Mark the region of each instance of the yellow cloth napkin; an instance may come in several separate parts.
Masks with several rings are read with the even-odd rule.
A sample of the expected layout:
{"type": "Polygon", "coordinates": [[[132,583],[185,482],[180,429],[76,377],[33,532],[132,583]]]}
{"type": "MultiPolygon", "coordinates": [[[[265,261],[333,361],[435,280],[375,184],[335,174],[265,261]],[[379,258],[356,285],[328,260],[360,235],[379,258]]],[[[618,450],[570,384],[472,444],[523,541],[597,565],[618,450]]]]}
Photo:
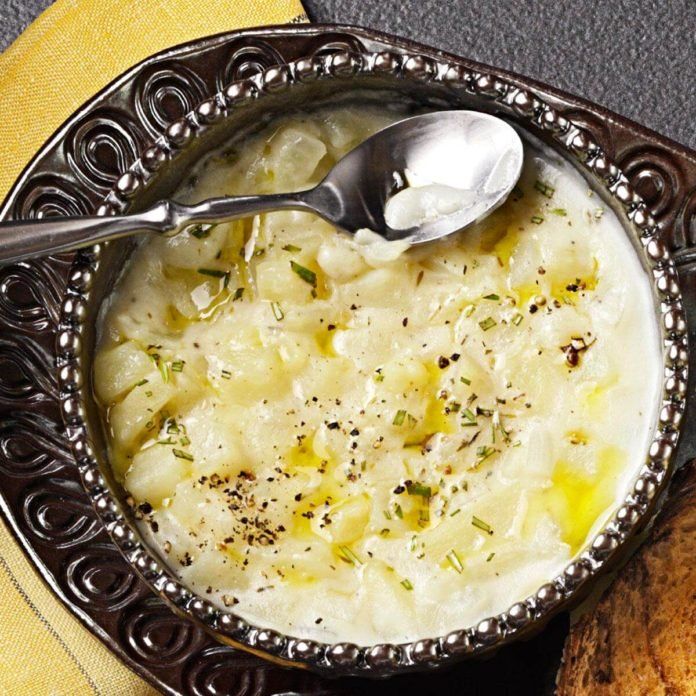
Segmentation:
{"type": "MultiPolygon", "coordinates": [[[[250,26],[307,20],[299,0],[59,0],[45,12],[0,57],[0,164],[0,201],[33,154],[70,114],[120,73],[147,56],[170,46],[214,33],[250,26]]],[[[0,693],[15,696],[80,696],[93,693],[103,696],[139,696],[157,693],[121,663],[60,604],[34,570],[4,524],[0,527],[0,693]]]]}

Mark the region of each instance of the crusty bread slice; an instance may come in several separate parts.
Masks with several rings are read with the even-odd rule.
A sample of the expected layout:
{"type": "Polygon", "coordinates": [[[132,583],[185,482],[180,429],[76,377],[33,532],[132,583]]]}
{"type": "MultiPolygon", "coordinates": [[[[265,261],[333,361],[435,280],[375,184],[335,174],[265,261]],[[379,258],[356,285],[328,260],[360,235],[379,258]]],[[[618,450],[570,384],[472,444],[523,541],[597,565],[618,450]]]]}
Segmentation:
{"type": "Polygon", "coordinates": [[[696,696],[696,461],[692,461],[675,476],[672,492],[646,542],[625,567],[603,596],[596,608],[581,619],[571,630],[566,642],[562,666],[557,679],[557,696],[696,696]]]}

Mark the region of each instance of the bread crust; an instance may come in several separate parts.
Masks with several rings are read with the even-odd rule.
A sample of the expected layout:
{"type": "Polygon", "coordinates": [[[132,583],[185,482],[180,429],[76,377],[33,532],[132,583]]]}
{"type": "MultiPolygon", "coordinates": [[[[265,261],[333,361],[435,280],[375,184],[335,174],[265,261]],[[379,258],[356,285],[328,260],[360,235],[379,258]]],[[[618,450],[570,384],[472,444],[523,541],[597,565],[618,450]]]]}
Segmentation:
{"type": "Polygon", "coordinates": [[[696,459],[684,467],[675,477],[670,497],[643,546],[624,568],[605,593],[596,607],[573,626],[566,641],[561,669],[558,674],[556,696],[696,696],[696,459]]]}

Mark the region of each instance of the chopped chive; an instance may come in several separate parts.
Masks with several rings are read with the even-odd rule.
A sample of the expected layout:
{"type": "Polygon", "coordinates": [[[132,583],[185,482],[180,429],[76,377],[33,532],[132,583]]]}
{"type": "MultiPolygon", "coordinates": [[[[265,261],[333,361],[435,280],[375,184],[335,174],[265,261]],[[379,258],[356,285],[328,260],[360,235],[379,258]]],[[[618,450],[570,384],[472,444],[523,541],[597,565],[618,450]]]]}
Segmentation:
{"type": "Polygon", "coordinates": [[[475,305],[471,304],[470,303],[463,311],[464,316],[468,318],[472,315],[475,309],[475,305]]]}
{"type": "Polygon", "coordinates": [[[167,425],[166,432],[169,434],[178,434],[179,432],[179,427],[176,422],[177,421],[173,421],[167,425]]]}
{"type": "Polygon", "coordinates": [[[411,582],[407,579],[403,579],[400,583],[405,589],[409,591],[413,590],[413,586],[411,582]]]}
{"type": "Polygon", "coordinates": [[[451,517],[453,517],[455,516],[461,512],[461,508],[459,508],[448,515],[451,517]]]}
{"type": "Polygon", "coordinates": [[[180,438],[180,444],[183,446],[187,446],[191,444],[191,442],[188,436],[184,435],[184,436],[180,438]]]}
{"type": "Polygon", "coordinates": [[[490,552],[486,560],[486,562],[490,562],[494,557],[495,556],[495,552],[490,552]]]}
{"type": "Polygon", "coordinates": [[[495,294],[494,292],[483,297],[483,299],[488,300],[495,301],[499,301],[500,299],[499,295],[495,294]]]}
{"type": "Polygon", "coordinates": [[[519,326],[523,319],[523,315],[519,313],[516,313],[512,318],[512,322],[515,326],[519,326]]]}
{"type": "Polygon", "coordinates": [[[292,270],[303,280],[309,284],[313,287],[316,287],[317,281],[316,273],[297,263],[291,260],[290,263],[292,270]]]}
{"type": "Polygon", "coordinates": [[[563,208],[555,208],[551,210],[551,214],[552,213],[558,216],[567,216],[567,210],[563,208]]]}
{"type": "Polygon", "coordinates": [[[290,252],[299,252],[303,250],[299,247],[292,244],[287,244],[282,247],[283,250],[290,252]]]}
{"type": "Polygon", "coordinates": [[[171,437],[168,438],[163,440],[159,440],[155,443],[158,445],[170,445],[175,444],[175,440],[171,437]]]}
{"type": "Polygon", "coordinates": [[[416,418],[409,413],[407,413],[407,418],[408,426],[411,428],[415,427],[415,426],[418,422],[416,418]]]}
{"type": "Polygon", "coordinates": [[[167,365],[163,360],[158,363],[158,368],[164,383],[169,383],[169,369],[167,365]]]}
{"type": "Polygon", "coordinates": [[[403,512],[401,506],[397,503],[395,506],[395,514],[399,519],[403,519],[403,512]]]}
{"type": "Polygon", "coordinates": [[[145,394],[147,398],[151,398],[153,394],[154,393],[150,390],[149,390],[145,392],[145,394]]]}
{"type": "Polygon", "coordinates": [[[274,316],[277,321],[281,321],[284,317],[284,314],[278,302],[271,302],[271,308],[273,312],[274,316]]]}
{"type": "Polygon", "coordinates": [[[416,482],[417,483],[407,483],[406,487],[407,489],[407,493],[410,495],[420,496],[426,498],[430,498],[432,495],[432,490],[430,486],[426,486],[420,483],[416,482]]]}
{"type": "Polygon", "coordinates": [[[215,225],[209,225],[197,224],[189,227],[188,230],[189,234],[198,239],[204,239],[208,237],[213,229],[214,229],[215,225]]]}
{"type": "Polygon", "coordinates": [[[232,374],[230,371],[226,370],[223,369],[221,372],[221,377],[224,379],[231,379],[232,374]]]}
{"type": "Polygon", "coordinates": [[[535,215],[531,217],[531,223],[539,225],[544,222],[544,218],[540,216],[536,215],[535,215]]]}
{"type": "Polygon", "coordinates": [[[534,188],[548,198],[552,198],[556,190],[551,186],[539,180],[537,180],[534,185],[534,188]]]}
{"type": "Polygon", "coordinates": [[[450,412],[456,413],[460,411],[461,409],[461,405],[460,403],[456,401],[451,401],[448,407],[450,412]]]}
{"type": "Polygon", "coordinates": [[[477,405],[476,410],[476,414],[479,415],[486,417],[490,417],[493,416],[494,412],[493,410],[484,408],[477,405]]]}
{"type": "Polygon", "coordinates": [[[352,564],[356,566],[361,566],[362,562],[356,554],[347,546],[343,545],[344,546],[339,546],[339,557],[346,562],[352,564]]]}
{"type": "Polygon", "coordinates": [[[477,420],[475,415],[468,407],[462,411],[462,416],[466,421],[463,425],[477,425],[477,420]]]}
{"type": "Polygon", "coordinates": [[[405,410],[398,410],[396,413],[392,422],[393,425],[400,426],[403,424],[407,413],[405,410]]]}
{"type": "Polygon", "coordinates": [[[461,382],[468,386],[471,385],[471,380],[465,377],[460,377],[460,382],[461,382]]]}
{"type": "Polygon", "coordinates": [[[488,317],[478,323],[480,327],[484,332],[488,330],[497,325],[497,323],[492,317],[488,317]]]}
{"type": "Polygon", "coordinates": [[[199,274],[212,277],[221,279],[229,276],[229,272],[215,269],[203,268],[198,268],[197,271],[199,274]]]}
{"type": "Polygon", "coordinates": [[[388,528],[384,528],[380,530],[380,536],[381,536],[385,537],[389,535],[390,531],[390,529],[388,528]]]}
{"type": "Polygon", "coordinates": [[[189,461],[194,461],[194,457],[190,454],[179,449],[174,448],[172,451],[175,457],[189,461]]]}
{"type": "Polygon", "coordinates": [[[171,368],[172,372],[182,372],[185,364],[185,361],[181,360],[178,360],[171,363],[171,368]]]}
{"type": "Polygon", "coordinates": [[[422,508],[419,512],[419,518],[418,522],[419,526],[423,527],[427,526],[430,520],[429,508],[422,508]]]}
{"type": "Polygon", "coordinates": [[[235,291],[233,295],[233,301],[242,300],[245,289],[244,287],[238,287],[235,291]]]}
{"type": "Polygon", "coordinates": [[[475,516],[472,516],[472,525],[476,527],[482,531],[490,535],[493,535],[493,530],[490,525],[479,518],[475,516]]]}
{"type": "Polygon", "coordinates": [[[143,379],[136,383],[136,385],[134,386],[138,387],[142,386],[148,383],[148,379],[143,379]]]}
{"type": "Polygon", "coordinates": [[[464,568],[460,558],[456,552],[456,551],[452,549],[447,553],[446,557],[448,561],[455,571],[460,574],[463,572],[464,568]]]}
{"type": "Polygon", "coordinates": [[[391,513],[387,510],[383,510],[384,517],[388,520],[392,520],[392,518],[391,513]]]}
{"type": "Polygon", "coordinates": [[[478,463],[481,463],[498,451],[495,448],[486,446],[479,446],[476,452],[478,459],[478,463]]]}

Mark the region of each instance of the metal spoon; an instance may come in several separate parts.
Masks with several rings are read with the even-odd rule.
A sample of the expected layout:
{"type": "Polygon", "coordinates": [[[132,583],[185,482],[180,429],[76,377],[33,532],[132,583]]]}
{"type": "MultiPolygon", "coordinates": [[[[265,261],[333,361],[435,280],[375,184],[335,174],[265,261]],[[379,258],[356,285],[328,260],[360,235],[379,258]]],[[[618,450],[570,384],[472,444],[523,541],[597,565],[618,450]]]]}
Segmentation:
{"type": "Polygon", "coordinates": [[[415,244],[449,235],[480,219],[503,203],[519,178],[523,159],[523,144],[514,129],[504,121],[491,115],[469,111],[443,111],[407,118],[376,133],[342,158],[315,188],[299,192],[268,195],[213,198],[193,205],[182,205],[170,200],[163,200],[143,212],[127,215],[48,218],[0,223],[0,264],[74,249],[146,231],[174,235],[193,224],[214,224],[269,211],[291,209],[314,212],[344,232],[353,233],[365,227],[389,239],[403,239],[415,244]],[[390,227],[385,218],[385,208],[396,209],[399,218],[407,220],[415,204],[415,223],[400,229],[390,227]],[[406,211],[397,201],[398,194],[415,183],[406,211]],[[447,211],[433,210],[442,194],[447,200],[447,211]],[[461,192],[462,206],[457,206],[457,191],[461,192]],[[425,203],[418,198],[422,192],[426,195],[425,203]]]}

